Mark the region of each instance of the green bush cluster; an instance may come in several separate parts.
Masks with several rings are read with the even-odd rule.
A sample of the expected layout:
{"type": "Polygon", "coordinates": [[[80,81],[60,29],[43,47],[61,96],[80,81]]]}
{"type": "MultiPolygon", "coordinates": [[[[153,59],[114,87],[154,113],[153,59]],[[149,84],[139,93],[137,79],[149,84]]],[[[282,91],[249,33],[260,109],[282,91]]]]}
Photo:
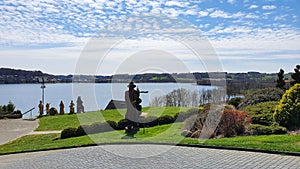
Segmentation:
{"type": "Polygon", "coordinates": [[[300,126],[300,84],[295,84],[295,85],[285,92],[275,110],[274,116],[274,120],[280,125],[289,128],[287,129],[292,129],[299,128],[300,126]]]}
{"type": "Polygon", "coordinates": [[[154,116],[150,116],[143,118],[139,119],[139,126],[142,127],[153,127],[158,125],[158,120],[157,120],[158,118],[154,116]]]}
{"type": "Polygon", "coordinates": [[[163,116],[162,116],[158,118],[157,117],[157,121],[158,125],[162,125],[167,124],[174,123],[175,120],[174,117],[167,115],[163,116]]]}
{"type": "Polygon", "coordinates": [[[103,123],[97,122],[90,125],[80,125],[79,127],[75,128],[68,128],[64,129],[61,133],[61,137],[59,138],[63,139],[73,137],[81,136],[89,134],[93,134],[98,133],[112,131],[116,129],[117,127],[117,126],[116,122],[112,121],[108,121],[103,123]]]}
{"type": "Polygon", "coordinates": [[[53,116],[53,115],[57,115],[58,113],[57,109],[53,107],[51,107],[49,111],[49,114],[53,116]]]}
{"type": "Polygon", "coordinates": [[[274,123],[273,115],[276,107],[278,103],[278,102],[273,101],[271,102],[264,102],[249,106],[248,105],[245,109],[245,111],[250,117],[251,115],[252,123],[253,124],[258,124],[270,126],[271,125],[274,123]]]}
{"type": "Polygon", "coordinates": [[[13,119],[22,118],[22,114],[20,110],[15,110],[15,106],[11,101],[6,105],[0,106],[0,119],[6,118],[13,119]]]}
{"type": "Polygon", "coordinates": [[[252,124],[248,127],[247,131],[252,135],[262,135],[279,134],[283,134],[287,133],[287,129],[284,127],[276,125],[268,126],[257,124],[252,124]]]}
{"type": "MultiPolygon", "coordinates": [[[[122,119],[117,123],[113,121],[107,121],[103,123],[101,123],[97,122],[90,125],[81,125],[78,127],[74,129],[75,128],[68,128],[62,131],[61,136],[62,139],[67,138],[81,136],[89,134],[93,134],[102,132],[106,132],[116,130],[124,130],[125,128],[129,123],[130,122],[126,119],[122,119]]],[[[143,127],[154,127],[154,126],[167,124],[174,123],[176,119],[174,115],[174,117],[172,116],[166,115],[159,117],[151,116],[143,118],[141,118],[138,122],[138,126],[143,127]]]]}
{"type": "Polygon", "coordinates": [[[74,137],[78,136],[77,135],[77,128],[74,128],[70,127],[65,129],[61,132],[61,137],[59,138],[64,139],[74,137]]]}
{"type": "Polygon", "coordinates": [[[281,98],[284,93],[281,89],[272,88],[268,88],[266,89],[261,89],[256,91],[251,94],[247,95],[243,100],[238,106],[237,108],[240,110],[244,110],[245,107],[257,104],[263,102],[276,101],[280,101],[281,98]]]}
{"type": "Polygon", "coordinates": [[[228,102],[229,105],[233,105],[234,107],[238,107],[238,106],[241,102],[241,101],[244,99],[240,97],[237,97],[230,99],[228,102]]]}

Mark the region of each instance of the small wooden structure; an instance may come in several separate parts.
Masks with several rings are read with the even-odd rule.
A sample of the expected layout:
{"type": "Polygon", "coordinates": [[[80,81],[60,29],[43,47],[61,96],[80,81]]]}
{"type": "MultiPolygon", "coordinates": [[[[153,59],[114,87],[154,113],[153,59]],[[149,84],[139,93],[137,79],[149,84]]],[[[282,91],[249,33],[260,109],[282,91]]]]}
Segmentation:
{"type": "Polygon", "coordinates": [[[114,100],[110,100],[110,101],[106,107],[105,110],[116,109],[120,109],[127,108],[126,102],[124,101],[114,100]]]}

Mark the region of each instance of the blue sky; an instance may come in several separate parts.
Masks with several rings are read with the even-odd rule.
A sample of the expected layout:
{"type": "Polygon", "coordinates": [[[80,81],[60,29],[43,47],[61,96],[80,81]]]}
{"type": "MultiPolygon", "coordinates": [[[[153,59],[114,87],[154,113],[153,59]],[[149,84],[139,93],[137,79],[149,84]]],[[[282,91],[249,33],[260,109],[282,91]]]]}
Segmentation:
{"type": "Polygon", "coordinates": [[[126,38],[114,45],[104,48],[103,40],[94,45],[94,57],[100,57],[94,67],[96,74],[159,72],[216,71],[241,72],[255,71],[268,72],[278,72],[281,67],[291,73],[296,64],[300,64],[300,25],[299,21],[300,7],[300,0],[264,0],[260,1],[240,0],[231,0],[215,1],[211,0],[169,1],[139,1],[131,0],[127,1],[83,0],[68,1],[64,0],[48,0],[43,1],[33,0],[25,1],[5,0],[0,2],[0,67],[7,67],[42,71],[55,74],[73,74],[82,58],[86,59],[90,58],[84,54],[91,38],[121,34],[126,38]],[[169,38],[161,38],[157,35],[179,36],[184,37],[191,33],[207,37],[206,42],[212,46],[205,48],[211,52],[202,50],[201,59],[194,56],[190,48],[183,47],[179,40],[166,40],[169,38]],[[135,66],[124,66],[131,58],[136,58],[134,64],[141,65],[138,69],[130,69],[135,66]],[[138,38],[129,38],[126,34],[131,31],[140,34],[138,38]],[[100,53],[110,49],[108,54],[101,59],[100,53]],[[148,36],[150,31],[156,32],[155,38],[148,36]],[[133,16],[139,16],[135,21],[129,20],[133,16]],[[155,56],[151,53],[150,49],[154,50],[155,56]]]}

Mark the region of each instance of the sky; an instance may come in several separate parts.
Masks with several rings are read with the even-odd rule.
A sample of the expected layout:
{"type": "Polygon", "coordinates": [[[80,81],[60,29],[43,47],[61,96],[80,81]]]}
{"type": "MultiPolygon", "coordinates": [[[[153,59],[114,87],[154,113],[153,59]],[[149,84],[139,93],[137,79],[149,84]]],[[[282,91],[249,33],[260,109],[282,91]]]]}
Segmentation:
{"type": "Polygon", "coordinates": [[[168,1],[162,0],[156,1],[130,0],[126,1],[114,0],[75,0],[71,1],[65,0],[1,0],[0,5],[0,67],[4,67],[31,70],[40,70],[47,73],[56,74],[98,74],[107,75],[125,73],[139,73],[156,72],[160,73],[221,71],[232,72],[240,72],[257,71],[271,73],[278,72],[281,67],[287,72],[292,72],[295,66],[300,63],[300,0],[261,0],[257,1],[243,0],[223,0],[219,1],[211,0],[168,1]]]}

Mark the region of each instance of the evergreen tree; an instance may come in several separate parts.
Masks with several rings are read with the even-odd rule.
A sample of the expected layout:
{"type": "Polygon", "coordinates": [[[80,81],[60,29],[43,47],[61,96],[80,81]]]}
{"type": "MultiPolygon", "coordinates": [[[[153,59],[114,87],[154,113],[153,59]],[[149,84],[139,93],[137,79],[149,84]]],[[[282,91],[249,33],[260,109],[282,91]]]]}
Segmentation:
{"type": "Polygon", "coordinates": [[[291,86],[292,86],[298,83],[299,85],[300,83],[300,65],[296,65],[296,68],[294,69],[295,73],[294,72],[291,76],[294,81],[291,82],[291,86]]]}
{"type": "Polygon", "coordinates": [[[282,89],[286,89],[284,88],[285,84],[284,75],[284,70],[282,69],[281,68],[278,74],[277,73],[278,77],[276,87],[282,89]]]}

